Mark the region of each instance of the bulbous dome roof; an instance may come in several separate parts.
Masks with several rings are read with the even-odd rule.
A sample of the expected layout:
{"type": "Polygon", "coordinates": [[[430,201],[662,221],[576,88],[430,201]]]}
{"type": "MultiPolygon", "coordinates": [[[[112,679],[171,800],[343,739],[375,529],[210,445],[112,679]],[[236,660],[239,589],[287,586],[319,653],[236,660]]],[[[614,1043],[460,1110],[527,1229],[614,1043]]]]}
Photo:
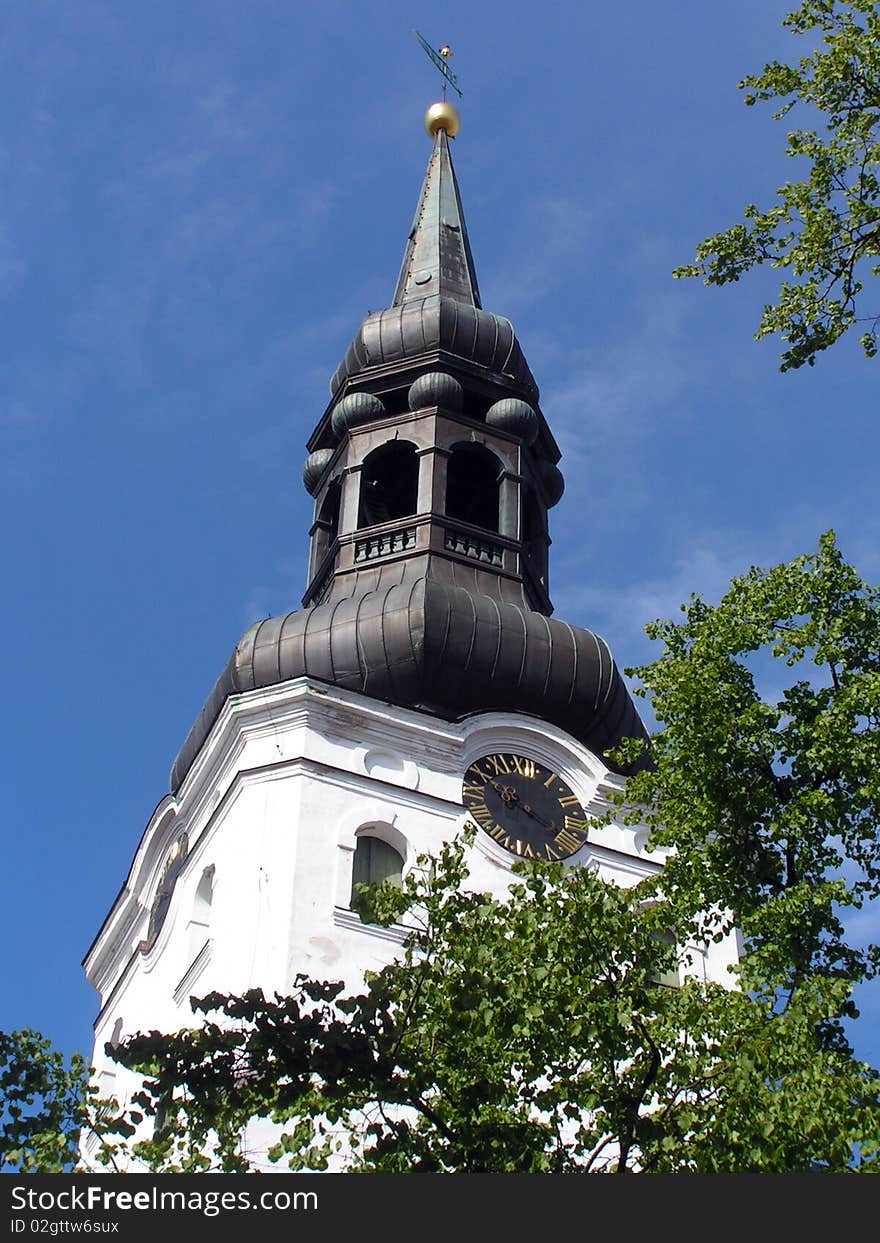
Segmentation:
{"type": "Polygon", "coordinates": [[[478,712],[502,710],[532,714],[559,726],[600,756],[628,737],[645,737],[644,727],[606,643],[593,632],[427,576],[362,595],[351,596],[256,623],[244,633],[197,719],[172,768],[171,789],[176,792],[229,696],[305,676],[400,706],[423,710],[453,721],[478,712]]]}
{"type": "Polygon", "coordinates": [[[470,304],[439,295],[429,295],[372,313],[364,319],[329,385],[334,397],[349,378],[390,364],[403,363],[440,351],[484,368],[492,375],[516,386],[533,401],[539,400],[538,388],[509,320],[470,304]]]}

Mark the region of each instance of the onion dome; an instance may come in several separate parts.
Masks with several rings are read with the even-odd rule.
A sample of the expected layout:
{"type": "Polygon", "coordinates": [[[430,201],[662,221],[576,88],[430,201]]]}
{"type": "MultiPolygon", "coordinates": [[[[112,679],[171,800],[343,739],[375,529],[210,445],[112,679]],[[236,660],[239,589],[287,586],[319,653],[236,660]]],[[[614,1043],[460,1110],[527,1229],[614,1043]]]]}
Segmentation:
{"type": "Polygon", "coordinates": [[[518,398],[505,398],[494,403],[487,412],[485,418],[487,425],[517,436],[527,445],[533,444],[538,435],[539,427],[538,415],[532,406],[518,398]]]}
{"type": "Polygon", "coordinates": [[[558,503],[564,492],[564,478],[558,467],[549,461],[544,460],[539,463],[539,474],[548,507],[553,507],[558,503]]]}
{"type": "Polygon", "coordinates": [[[346,432],[383,417],[387,412],[381,399],[370,393],[361,391],[348,394],[336,405],[331,416],[331,428],[337,438],[342,439],[346,432]]]}
{"type": "Polygon", "coordinates": [[[328,448],[313,451],[307,458],[304,464],[302,474],[303,484],[310,495],[314,496],[318,489],[319,484],[330,462],[335,455],[335,450],[328,448]]]}
{"type": "Polygon", "coordinates": [[[452,375],[442,372],[431,372],[419,377],[410,387],[408,393],[408,405],[412,412],[426,407],[439,406],[452,411],[461,411],[463,404],[463,390],[461,384],[452,375]]]}
{"type": "Polygon", "coordinates": [[[304,676],[454,721],[473,713],[500,710],[532,714],[561,727],[600,756],[627,737],[646,738],[643,725],[606,643],[592,632],[424,575],[362,595],[354,595],[256,623],[244,633],[197,719],[172,768],[171,789],[176,793],[218,716],[227,697],[304,676]]]}

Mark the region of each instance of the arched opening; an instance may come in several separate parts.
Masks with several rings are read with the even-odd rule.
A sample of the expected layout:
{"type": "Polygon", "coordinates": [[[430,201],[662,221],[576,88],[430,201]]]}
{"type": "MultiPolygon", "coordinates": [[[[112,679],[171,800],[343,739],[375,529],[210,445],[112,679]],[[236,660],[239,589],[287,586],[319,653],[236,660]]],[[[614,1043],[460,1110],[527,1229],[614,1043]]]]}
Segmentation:
{"type": "Polygon", "coordinates": [[[358,913],[365,922],[369,922],[369,902],[367,896],[358,890],[358,885],[377,885],[385,881],[399,886],[402,882],[404,860],[400,852],[384,840],[369,834],[363,834],[358,837],[353,862],[350,907],[358,913]]]}
{"type": "Polygon", "coordinates": [[[410,516],[416,513],[418,493],[418,462],[415,446],[407,442],[394,441],[375,450],[366,457],[362,466],[358,524],[360,529],[410,516]]]}
{"type": "Polygon", "coordinates": [[[446,514],[450,518],[495,532],[499,531],[499,486],[500,464],[496,456],[484,446],[477,444],[455,445],[448,462],[447,471],[446,514]]]}
{"type": "Polygon", "coordinates": [[[194,957],[203,948],[210,934],[211,910],[213,899],[215,865],[211,865],[203,870],[194,896],[188,928],[189,946],[190,955],[194,957]]]}
{"type": "Polygon", "coordinates": [[[338,536],[341,501],[341,480],[337,478],[331,481],[321,504],[316,522],[316,551],[315,566],[319,565],[338,536]]]}
{"type": "Polygon", "coordinates": [[[522,543],[523,555],[533,575],[546,588],[547,541],[545,512],[531,488],[525,488],[523,492],[522,527],[522,543]]]}

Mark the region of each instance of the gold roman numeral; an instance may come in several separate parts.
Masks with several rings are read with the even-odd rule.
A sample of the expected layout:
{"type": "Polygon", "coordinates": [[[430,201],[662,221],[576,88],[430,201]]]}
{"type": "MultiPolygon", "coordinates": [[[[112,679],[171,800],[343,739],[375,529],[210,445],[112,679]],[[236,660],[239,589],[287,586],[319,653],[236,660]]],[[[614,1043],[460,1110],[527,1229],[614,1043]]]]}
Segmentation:
{"type": "Polygon", "coordinates": [[[483,827],[487,827],[494,824],[494,819],[484,803],[470,807],[472,817],[483,827]]]}
{"type": "Polygon", "coordinates": [[[475,799],[478,801],[482,801],[484,794],[484,786],[474,783],[470,783],[466,782],[463,787],[463,799],[475,799]]]}
{"type": "Polygon", "coordinates": [[[559,804],[562,808],[579,806],[579,800],[577,796],[572,794],[561,798],[558,800],[559,804]]]}
{"type": "Polygon", "coordinates": [[[490,827],[487,826],[486,830],[493,839],[507,849],[512,849],[511,838],[501,826],[494,824],[490,827]]]}
{"type": "Polygon", "coordinates": [[[584,819],[579,819],[569,816],[565,816],[565,829],[575,833],[578,833],[584,836],[587,828],[587,821],[584,819]]]}
{"type": "Polygon", "coordinates": [[[493,768],[495,775],[510,775],[511,769],[503,754],[497,754],[486,757],[485,762],[493,768]]]}
{"type": "Polygon", "coordinates": [[[543,784],[545,788],[550,788],[551,784],[552,785],[559,780],[557,773],[551,772],[548,777],[543,784]]]}
{"type": "Polygon", "coordinates": [[[559,831],[556,835],[554,839],[555,844],[563,851],[565,855],[570,855],[580,848],[584,844],[584,839],[583,835],[577,835],[566,828],[559,831]]]}
{"type": "Polygon", "coordinates": [[[523,757],[512,755],[511,757],[516,773],[528,779],[534,779],[536,775],[536,766],[534,761],[523,757]]]}

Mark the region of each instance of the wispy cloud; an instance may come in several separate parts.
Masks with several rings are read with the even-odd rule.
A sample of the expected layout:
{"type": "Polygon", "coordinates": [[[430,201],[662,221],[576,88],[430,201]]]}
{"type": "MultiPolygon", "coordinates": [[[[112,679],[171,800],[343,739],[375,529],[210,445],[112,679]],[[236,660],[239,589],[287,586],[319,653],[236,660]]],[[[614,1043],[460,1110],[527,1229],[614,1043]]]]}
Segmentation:
{"type": "Polygon", "coordinates": [[[580,262],[595,244],[597,211],[592,206],[588,209],[578,200],[562,196],[537,198],[530,203],[518,221],[519,232],[530,243],[518,245],[513,262],[501,272],[495,272],[483,290],[485,306],[503,309],[515,317],[519,309],[532,307],[570,277],[572,266],[580,262]]]}

